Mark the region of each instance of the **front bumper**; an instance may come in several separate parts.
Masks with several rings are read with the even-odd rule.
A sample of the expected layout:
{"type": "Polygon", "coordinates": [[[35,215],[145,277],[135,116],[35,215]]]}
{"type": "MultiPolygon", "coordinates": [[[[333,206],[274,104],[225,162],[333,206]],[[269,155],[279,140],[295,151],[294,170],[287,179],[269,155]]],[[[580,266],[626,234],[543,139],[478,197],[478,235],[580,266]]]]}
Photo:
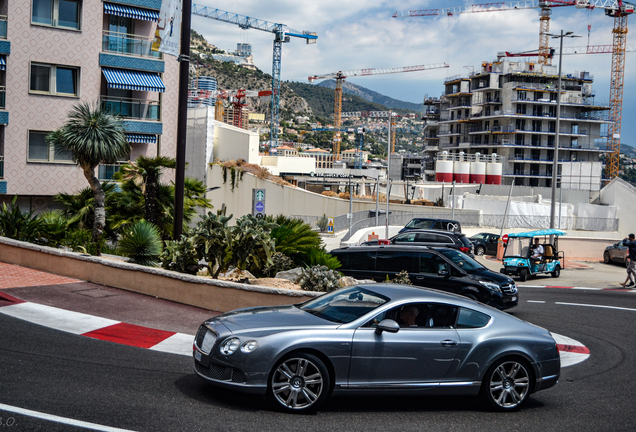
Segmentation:
{"type": "Polygon", "coordinates": [[[236,368],[216,364],[211,362],[208,368],[194,358],[194,370],[197,375],[216,386],[251,394],[265,395],[267,390],[267,385],[251,385],[247,384],[246,374],[241,370],[236,368]]]}

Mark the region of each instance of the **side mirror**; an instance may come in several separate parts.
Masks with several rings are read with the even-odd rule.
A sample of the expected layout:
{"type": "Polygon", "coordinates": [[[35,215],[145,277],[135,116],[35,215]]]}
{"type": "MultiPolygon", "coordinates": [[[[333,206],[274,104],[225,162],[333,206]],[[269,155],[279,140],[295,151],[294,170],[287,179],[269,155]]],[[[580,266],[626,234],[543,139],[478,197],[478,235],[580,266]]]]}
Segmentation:
{"type": "Polygon", "coordinates": [[[377,335],[381,335],[383,331],[385,331],[391,333],[396,333],[398,332],[400,328],[399,324],[395,321],[390,319],[383,319],[377,326],[375,332],[377,335]]]}

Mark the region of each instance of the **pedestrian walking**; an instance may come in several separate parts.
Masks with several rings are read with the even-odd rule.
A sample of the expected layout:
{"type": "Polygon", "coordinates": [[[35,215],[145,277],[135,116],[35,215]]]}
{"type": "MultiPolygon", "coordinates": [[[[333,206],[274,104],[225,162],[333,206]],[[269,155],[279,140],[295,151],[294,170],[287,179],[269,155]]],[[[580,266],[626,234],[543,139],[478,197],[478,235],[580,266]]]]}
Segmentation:
{"type": "Polygon", "coordinates": [[[629,283],[621,283],[622,286],[627,287],[634,287],[636,284],[636,236],[632,233],[627,237],[623,240],[622,245],[628,247],[627,278],[625,282],[629,279],[629,283]]]}

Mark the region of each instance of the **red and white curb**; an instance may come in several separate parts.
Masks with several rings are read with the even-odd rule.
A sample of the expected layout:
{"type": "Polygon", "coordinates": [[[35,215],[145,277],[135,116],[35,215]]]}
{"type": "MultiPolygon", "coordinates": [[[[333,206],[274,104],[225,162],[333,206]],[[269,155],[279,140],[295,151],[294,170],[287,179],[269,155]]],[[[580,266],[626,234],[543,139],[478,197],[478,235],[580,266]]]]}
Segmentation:
{"type": "Polygon", "coordinates": [[[529,288],[538,288],[561,289],[583,290],[604,291],[614,291],[631,292],[636,293],[636,289],[626,288],[608,288],[586,287],[564,286],[543,286],[527,285],[523,285],[517,284],[518,287],[529,288]]]}
{"type": "Polygon", "coordinates": [[[65,310],[35,303],[21,302],[0,307],[0,313],[54,329],[74,334],[90,337],[96,339],[163,352],[188,356],[192,356],[192,347],[194,336],[181,333],[160,330],[131,324],[72,311],[65,310]]]}
{"type": "MultiPolygon", "coordinates": [[[[113,320],[39,304],[27,302],[12,298],[13,304],[0,307],[0,313],[57,330],[111,342],[163,352],[188,356],[192,356],[192,345],[195,336],[129,324],[113,320]]],[[[560,353],[561,361],[561,367],[568,367],[586,360],[590,355],[589,349],[576,340],[552,332],[560,353]]]]}

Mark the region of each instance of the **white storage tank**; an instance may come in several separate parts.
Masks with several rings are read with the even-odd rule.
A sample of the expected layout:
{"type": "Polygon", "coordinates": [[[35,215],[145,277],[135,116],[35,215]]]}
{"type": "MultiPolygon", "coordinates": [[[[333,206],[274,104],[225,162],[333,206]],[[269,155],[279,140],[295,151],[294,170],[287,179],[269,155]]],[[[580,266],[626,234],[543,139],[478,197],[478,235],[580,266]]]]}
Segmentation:
{"type": "Polygon", "coordinates": [[[449,183],[453,181],[453,161],[445,160],[436,160],[436,166],[435,170],[436,170],[435,180],[438,182],[449,182],[449,183]]]}
{"type": "MultiPolygon", "coordinates": [[[[498,185],[502,184],[502,164],[498,162],[489,162],[486,166],[486,184],[498,185]]],[[[497,160],[494,157],[493,160],[497,160]]]]}
{"type": "MultiPolygon", "coordinates": [[[[459,160],[461,161],[455,161],[453,168],[454,173],[453,178],[456,183],[470,183],[470,162],[459,160]]],[[[464,158],[460,156],[461,160],[464,158]]]]}
{"type": "Polygon", "coordinates": [[[471,162],[470,167],[470,183],[478,184],[482,184],[486,182],[486,162],[476,161],[475,162],[471,162]]]}

